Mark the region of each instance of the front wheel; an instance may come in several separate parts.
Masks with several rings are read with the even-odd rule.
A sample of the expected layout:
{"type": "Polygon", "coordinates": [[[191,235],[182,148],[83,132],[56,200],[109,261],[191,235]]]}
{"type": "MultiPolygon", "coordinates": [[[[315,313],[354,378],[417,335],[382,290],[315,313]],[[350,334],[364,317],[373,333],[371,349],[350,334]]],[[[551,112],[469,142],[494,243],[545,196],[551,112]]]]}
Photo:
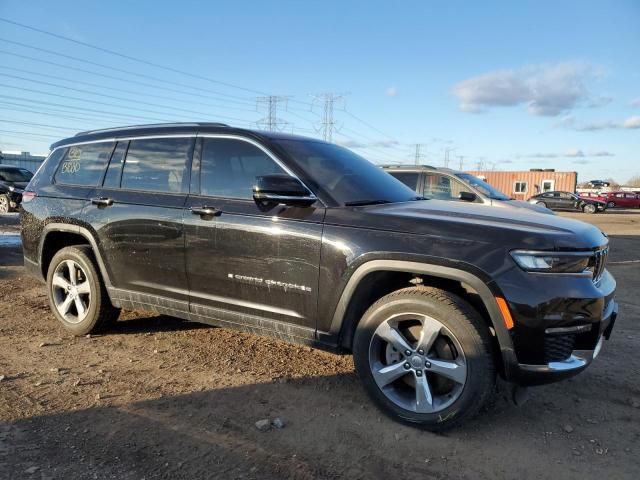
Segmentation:
{"type": "Polygon", "coordinates": [[[85,246],[64,247],[54,255],[49,267],[47,277],[47,283],[50,305],[54,314],[67,331],[77,336],[95,332],[117,319],[120,310],[112,306],[97,268],[91,249],[85,246]]]}
{"type": "Polygon", "coordinates": [[[597,211],[596,205],[588,204],[583,207],[583,212],[586,213],[591,214],[595,214],[597,211]]]}
{"type": "Polygon", "coordinates": [[[5,194],[0,194],[0,214],[8,213],[10,210],[10,202],[8,196],[5,194]]]}
{"type": "Polygon", "coordinates": [[[616,206],[615,202],[611,201],[612,202],[608,202],[607,205],[608,208],[614,208],[616,206]]]}
{"type": "Polygon", "coordinates": [[[547,208],[547,206],[545,202],[541,201],[537,202],[536,201],[536,205],[538,205],[542,207],[547,208]]]}
{"type": "Polygon", "coordinates": [[[358,325],[354,339],[354,360],[357,372],[370,396],[383,411],[395,419],[418,425],[429,430],[438,431],[450,428],[475,415],[490,397],[495,386],[495,370],[488,327],[478,313],[462,299],[448,292],[435,288],[415,287],[400,290],[383,297],[369,308],[358,325]]]}

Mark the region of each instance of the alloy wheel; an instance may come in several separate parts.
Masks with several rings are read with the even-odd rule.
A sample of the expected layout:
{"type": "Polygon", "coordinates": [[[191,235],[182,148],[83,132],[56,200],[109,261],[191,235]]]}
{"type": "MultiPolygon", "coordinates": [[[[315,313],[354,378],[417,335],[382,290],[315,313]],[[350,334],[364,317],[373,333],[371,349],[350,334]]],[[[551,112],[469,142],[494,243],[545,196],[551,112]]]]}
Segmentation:
{"type": "Polygon", "coordinates": [[[58,312],[64,319],[68,323],[75,324],[80,323],[86,316],[89,310],[91,303],[91,290],[89,280],[83,268],[76,262],[72,260],[63,260],[56,268],[52,279],[51,286],[54,303],[58,312]]]}
{"type": "Polygon", "coordinates": [[[467,361],[460,343],[446,326],[434,318],[427,315],[414,313],[406,313],[392,316],[381,323],[374,332],[369,349],[369,363],[372,375],[378,387],[389,400],[401,408],[418,413],[435,413],[445,409],[458,399],[463,390],[467,380],[467,361]]]}
{"type": "Polygon", "coordinates": [[[10,209],[8,197],[5,195],[0,195],[0,213],[8,213],[10,209]]]}

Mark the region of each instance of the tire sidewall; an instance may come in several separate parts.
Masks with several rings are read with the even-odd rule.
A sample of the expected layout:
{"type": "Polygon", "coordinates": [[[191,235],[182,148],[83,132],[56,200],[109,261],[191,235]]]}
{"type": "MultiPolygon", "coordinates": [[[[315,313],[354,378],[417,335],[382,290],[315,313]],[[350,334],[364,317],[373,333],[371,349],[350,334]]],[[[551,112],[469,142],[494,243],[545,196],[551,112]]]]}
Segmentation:
{"type": "Polygon", "coordinates": [[[98,313],[100,310],[100,291],[99,284],[100,278],[92,262],[88,257],[81,249],[73,247],[67,247],[57,252],[50,263],[47,275],[47,290],[50,306],[53,313],[56,318],[63,326],[68,331],[74,335],[85,335],[93,330],[98,320],[98,313]],[[90,296],[91,300],[87,314],[81,322],[77,323],[69,323],[57,310],[54,300],[52,286],[52,278],[57,267],[65,260],[72,260],[79,264],[86,275],[90,286],[90,296]]]}
{"type": "MultiPolygon", "coordinates": [[[[428,429],[435,430],[444,429],[451,423],[477,411],[481,405],[477,405],[479,393],[488,388],[492,388],[495,381],[495,375],[490,354],[488,350],[490,340],[488,334],[482,335],[470,322],[466,315],[438,300],[427,296],[416,297],[402,296],[390,302],[373,306],[365,315],[358,326],[354,339],[354,362],[359,375],[375,402],[379,404],[385,412],[396,418],[408,423],[418,424],[428,429]],[[403,409],[387,398],[377,385],[371,373],[369,358],[369,346],[376,328],[384,321],[393,315],[407,312],[422,313],[435,318],[447,327],[456,338],[462,347],[467,363],[467,380],[462,392],[456,401],[448,407],[438,412],[429,414],[420,414],[403,409]]],[[[479,317],[476,321],[483,322],[479,317]]]]}
{"type": "Polygon", "coordinates": [[[584,206],[583,209],[584,212],[589,214],[593,214],[597,212],[597,207],[593,206],[595,205],[588,204],[584,206]]]}

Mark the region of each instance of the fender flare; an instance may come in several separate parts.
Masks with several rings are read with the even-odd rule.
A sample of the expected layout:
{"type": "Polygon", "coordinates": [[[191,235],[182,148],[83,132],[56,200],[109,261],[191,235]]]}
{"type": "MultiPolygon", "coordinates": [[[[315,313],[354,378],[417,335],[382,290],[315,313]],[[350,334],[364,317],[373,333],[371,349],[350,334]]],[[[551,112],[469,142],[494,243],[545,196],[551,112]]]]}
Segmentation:
{"type": "MultiPolygon", "coordinates": [[[[112,286],[106,267],[94,236],[89,229],[79,225],[53,222],[46,225],[43,229],[38,248],[38,261],[39,265],[42,265],[43,248],[47,237],[50,233],[59,232],[73,233],[84,237],[89,243],[92,249],[99,267],[102,278],[109,292],[112,286]]],[[[43,272],[45,279],[47,274],[43,272]]]]}
{"type": "Polygon", "coordinates": [[[335,310],[332,320],[330,334],[339,336],[343,326],[343,319],[353,295],[362,279],[372,272],[381,271],[394,271],[428,275],[434,277],[457,281],[467,284],[478,293],[489,315],[501,352],[505,369],[515,361],[515,354],[511,335],[505,325],[493,292],[489,287],[490,283],[467,271],[451,267],[421,262],[397,260],[371,260],[359,266],[350,277],[342,293],[335,310]]]}

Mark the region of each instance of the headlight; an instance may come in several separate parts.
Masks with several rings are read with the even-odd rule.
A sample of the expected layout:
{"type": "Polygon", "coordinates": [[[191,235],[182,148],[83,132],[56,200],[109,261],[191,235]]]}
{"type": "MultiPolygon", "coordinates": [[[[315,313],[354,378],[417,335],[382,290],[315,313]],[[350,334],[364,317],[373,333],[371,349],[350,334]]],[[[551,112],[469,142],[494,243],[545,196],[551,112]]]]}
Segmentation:
{"type": "Polygon", "coordinates": [[[525,251],[516,250],[511,252],[511,255],[514,260],[523,270],[531,272],[552,273],[587,273],[591,257],[593,256],[593,252],[564,252],[547,252],[525,251]]]}
{"type": "Polygon", "coordinates": [[[13,192],[15,191],[15,187],[14,186],[10,186],[8,187],[9,191],[13,192]]]}

